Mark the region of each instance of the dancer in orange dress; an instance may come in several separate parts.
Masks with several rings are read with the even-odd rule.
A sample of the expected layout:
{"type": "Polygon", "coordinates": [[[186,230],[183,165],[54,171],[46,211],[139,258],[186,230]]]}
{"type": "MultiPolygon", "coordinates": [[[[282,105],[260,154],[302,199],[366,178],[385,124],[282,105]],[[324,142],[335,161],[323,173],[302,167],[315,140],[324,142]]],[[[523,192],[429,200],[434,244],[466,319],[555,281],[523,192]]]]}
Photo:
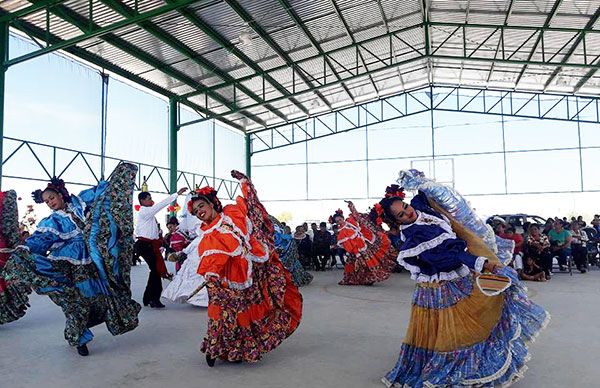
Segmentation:
{"type": "Polygon", "coordinates": [[[339,228],[338,232],[337,245],[347,251],[347,257],[344,269],[344,276],[339,285],[367,285],[386,280],[394,267],[394,253],[389,239],[385,233],[373,223],[368,215],[359,213],[352,202],[347,201],[351,214],[348,219],[344,219],[343,212],[339,208],[331,218],[330,222],[337,224],[339,228]]]}
{"type": "Polygon", "coordinates": [[[210,187],[200,188],[188,203],[189,210],[202,221],[199,247],[200,264],[197,272],[205,277],[209,295],[208,318],[208,329],[201,348],[210,367],[214,366],[216,358],[231,362],[256,362],[266,353],[274,349],[298,328],[302,313],[302,298],[290,275],[279,260],[275,246],[273,225],[265,209],[258,199],[254,187],[247,177],[236,171],[232,171],[232,176],[241,182],[243,197],[237,197],[235,204],[222,206],[214,189],[210,187]]]}

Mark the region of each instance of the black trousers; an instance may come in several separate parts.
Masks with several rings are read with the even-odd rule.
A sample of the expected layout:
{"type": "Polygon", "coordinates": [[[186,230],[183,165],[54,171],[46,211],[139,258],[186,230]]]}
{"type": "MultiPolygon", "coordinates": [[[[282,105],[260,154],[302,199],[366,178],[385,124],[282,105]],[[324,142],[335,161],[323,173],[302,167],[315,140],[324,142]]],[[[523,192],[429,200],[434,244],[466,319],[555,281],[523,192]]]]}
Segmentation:
{"type": "Polygon", "coordinates": [[[150,271],[145,291],[143,297],[143,304],[146,305],[152,302],[159,302],[162,291],[162,281],[156,267],[157,260],[151,243],[147,241],[137,240],[135,244],[135,250],[146,262],[150,271]]]}
{"type": "Polygon", "coordinates": [[[572,251],[573,259],[578,269],[584,268],[584,270],[587,266],[587,248],[581,244],[578,244],[572,243],[571,247],[572,251]]]}
{"type": "Polygon", "coordinates": [[[321,252],[317,253],[315,253],[313,257],[313,261],[315,268],[315,270],[320,271],[325,271],[327,263],[331,260],[331,253],[321,252]]]}
{"type": "Polygon", "coordinates": [[[533,250],[528,253],[534,260],[535,263],[542,268],[546,275],[549,275],[552,270],[553,260],[553,255],[548,249],[541,252],[533,251],[533,250]]]}

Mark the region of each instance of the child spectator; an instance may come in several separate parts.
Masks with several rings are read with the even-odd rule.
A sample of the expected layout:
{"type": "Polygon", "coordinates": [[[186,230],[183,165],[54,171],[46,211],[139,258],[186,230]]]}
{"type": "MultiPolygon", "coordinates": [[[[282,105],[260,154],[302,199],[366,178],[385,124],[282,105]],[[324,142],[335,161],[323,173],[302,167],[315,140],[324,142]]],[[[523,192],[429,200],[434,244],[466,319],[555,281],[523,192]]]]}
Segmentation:
{"type": "Polygon", "coordinates": [[[530,257],[533,258],[534,262],[544,270],[547,279],[550,279],[552,266],[552,254],[550,251],[550,242],[547,236],[541,233],[538,225],[534,224],[529,227],[528,235],[525,246],[526,247],[525,252],[526,257],[530,257]]]}
{"type": "Polygon", "coordinates": [[[519,273],[521,280],[538,281],[546,281],[546,278],[543,269],[538,266],[534,261],[532,257],[526,257],[523,269],[519,273]]]}

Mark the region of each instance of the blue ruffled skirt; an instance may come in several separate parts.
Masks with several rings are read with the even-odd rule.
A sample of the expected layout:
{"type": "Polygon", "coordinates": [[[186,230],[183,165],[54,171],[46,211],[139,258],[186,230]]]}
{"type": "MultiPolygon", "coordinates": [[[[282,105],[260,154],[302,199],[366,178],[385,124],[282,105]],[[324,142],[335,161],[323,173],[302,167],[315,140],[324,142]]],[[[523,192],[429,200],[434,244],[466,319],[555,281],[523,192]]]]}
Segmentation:
{"type": "Polygon", "coordinates": [[[438,283],[419,283],[414,293],[411,322],[396,365],[381,381],[388,387],[442,387],[453,386],[484,387],[509,386],[524,375],[526,363],[530,358],[527,343],[533,341],[539,332],[549,323],[550,316],[544,309],[529,300],[526,289],[513,269],[506,267],[498,272],[511,278],[513,285],[500,295],[492,297],[484,296],[476,285],[474,275],[438,283]]]}

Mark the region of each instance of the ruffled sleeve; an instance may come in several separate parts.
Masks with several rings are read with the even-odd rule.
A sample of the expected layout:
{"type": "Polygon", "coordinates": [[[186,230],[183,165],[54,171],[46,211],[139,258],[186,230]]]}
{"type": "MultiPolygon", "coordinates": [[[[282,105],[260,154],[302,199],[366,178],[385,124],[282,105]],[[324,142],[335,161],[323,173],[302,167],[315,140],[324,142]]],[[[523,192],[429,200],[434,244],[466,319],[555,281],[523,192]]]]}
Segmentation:
{"type": "MultiPolygon", "coordinates": [[[[339,230],[337,240],[337,244],[341,247],[347,252],[355,255],[359,253],[365,249],[365,243],[361,237],[358,231],[351,227],[345,226],[339,230]]],[[[346,222],[351,224],[358,229],[356,225],[350,220],[346,221],[346,222]]]]}
{"type": "Polygon", "coordinates": [[[269,257],[270,249],[262,242],[255,237],[252,226],[246,214],[247,206],[238,198],[236,205],[226,205],[219,217],[213,224],[202,227],[201,239],[198,248],[200,263],[198,270],[199,275],[208,277],[212,276],[218,278],[230,288],[237,289],[243,289],[252,285],[252,270],[253,262],[260,263],[267,261],[269,257]]]}
{"type": "Polygon", "coordinates": [[[402,229],[403,241],[399,248],[398,262],[413,273],[413,279],[422,275],[444,279],[448,278],[436,276],[441,273],[448,274],[456,271],[463,272],[468,269],[482,272],[484,262],[488,259],[470,254],[467,250],[466,242],[458,238],[444,218],[433,218],[421,213],[413,224],[402,229]]]}
{"type": "Polygon", "coordinates": [[[26,240],[25,245],[29,248],[30,252],[41,255],[46,255],[53,245],[67,239],[74,237],[77,231],[71,232],[67,232],[63,231],[53,214],[40,222],[36,231],[26,240]]]}

